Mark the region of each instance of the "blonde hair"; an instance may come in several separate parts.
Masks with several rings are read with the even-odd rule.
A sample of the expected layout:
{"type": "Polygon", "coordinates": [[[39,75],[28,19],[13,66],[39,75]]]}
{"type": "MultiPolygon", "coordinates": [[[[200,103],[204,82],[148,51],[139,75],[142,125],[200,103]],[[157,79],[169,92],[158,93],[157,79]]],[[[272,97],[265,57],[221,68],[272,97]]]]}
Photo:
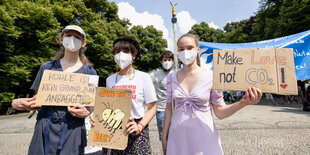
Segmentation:
{"type": "MultiPolygon", "coordinates": [[[[188,33],[183,35],[178,39],[177,44],[179,44],[179,42],[181,39],[186,37],[191,38],[194,40],[197,47],[201,47],[199,45],[199,36],[197,35],[192,34],[188,33]]],[[[199,53],[196,58],[197,65],[200,66],[200,62],[199,53]]]]}
{"type": "MultiPolygon", "coordinates": [[[[82,63],[92,66],[93,66],[93,65],[84,54],[87,48],[85,47],[81,47],[79,51],[79,57],[82,63]]],[[[60,52],[57,52],[53,58],[56,60],[58,60],[64,57],[65,51],[64,47],[63,46],[62,44],[59,51],[60,52]]],[[[62,34],[58,35],[61,37],[64,35],[62,34]]]]}

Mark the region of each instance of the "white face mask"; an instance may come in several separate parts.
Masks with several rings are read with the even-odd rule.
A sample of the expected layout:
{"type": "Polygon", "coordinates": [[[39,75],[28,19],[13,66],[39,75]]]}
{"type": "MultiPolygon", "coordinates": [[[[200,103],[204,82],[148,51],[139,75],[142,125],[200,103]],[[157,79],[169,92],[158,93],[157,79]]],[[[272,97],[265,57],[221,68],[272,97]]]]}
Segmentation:
{"type": "Polygon", "coordinates": [[[132,56],[129,54],[127,54],[121,51],[122,52],[120,52],[114,56],[114,59],[115,61],[120,67],[122,69],[126,68],[128,65],[132,63],[132,56]]]}
{"type": "Polygon", "coordinates": [[[82,45],[82,41],[79,39],[73,36],[69,36],[71,37],[63,37],[63,45],[66,50],[72,51],[76,51],[80,49],[82,45]]]}
{"type": "Polygon", "coordinates": [[[164,61],[163,64],[162,64],[164,69],[169,70],[172,66],[173,63],[170,61],[164,61]]]}
{"type": "Polygon", "coordinates": [[[178,57],[182,62],[182,63],[186,65],[191,64],[196,60],[197,55],[197,51],[193,50],[185,50],[180,52],[179,51],[178,57]]]}

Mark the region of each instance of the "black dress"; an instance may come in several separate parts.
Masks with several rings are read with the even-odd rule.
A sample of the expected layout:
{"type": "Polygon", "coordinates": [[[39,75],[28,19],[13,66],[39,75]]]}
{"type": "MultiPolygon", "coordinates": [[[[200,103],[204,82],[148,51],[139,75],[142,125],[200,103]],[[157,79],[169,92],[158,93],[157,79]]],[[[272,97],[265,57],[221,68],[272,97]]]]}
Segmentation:
{"type": "MultiPolygon", "coordinates": [[[[86,135],[86,131],[84,121],[84,119],[80,118],[74,117],[68,112],[67,107],[63,106],[42,106],[38,114],[33,136],[29,147],[28,154],[31,155],[55,154],[60,155],[71,155],[84,154],[84,148],[87,142],[86,135]]],[[[31,87],[32,89],[37,92],[41,79],[44,69],[62,71],[59,59],[54,61],[49,61],[41,65],[40,69],[37,74],[36,78],[31,87]]],[[[80,69],[74,73],[81,73],[85,74],[96,75],[96,72],[93,67],[84,64],[80,69]]]]}

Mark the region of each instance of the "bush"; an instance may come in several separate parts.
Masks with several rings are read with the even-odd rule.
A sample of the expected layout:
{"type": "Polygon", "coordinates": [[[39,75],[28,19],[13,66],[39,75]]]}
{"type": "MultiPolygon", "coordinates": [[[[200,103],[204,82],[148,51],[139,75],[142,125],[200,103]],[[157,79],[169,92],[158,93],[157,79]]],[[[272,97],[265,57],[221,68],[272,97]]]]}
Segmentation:
{"type": "Polygon", "coordinates": [[[11,107],[11,103],[14,98],[15,98],[15,94],[12,92],[2,92],[4,93],[0,93],[0,114],[5,114],[9,107],[11,107]]]}

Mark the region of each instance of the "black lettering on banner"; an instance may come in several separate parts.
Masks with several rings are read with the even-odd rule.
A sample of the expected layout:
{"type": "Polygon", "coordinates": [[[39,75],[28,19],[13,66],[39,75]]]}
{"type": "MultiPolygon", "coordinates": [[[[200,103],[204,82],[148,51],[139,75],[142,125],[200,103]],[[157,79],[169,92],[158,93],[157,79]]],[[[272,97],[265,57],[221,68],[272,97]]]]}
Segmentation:
{"type": "Polygon", "coordinates": [[[74,94],[49,94],[45,100],[46,103],[67,103],[65,104],[73,103],[71,104],[81,103],[82,101],[82,100],[81,96],[74,94]]]}
{"type": "Polygon", "coordinates": [[[236,80],[235,79],[236,71],[236,67],[234,67],[234,69],[233,73],[220,73],[220,83],[222,83],[222,76],[223,78],[223,82],[226,83],[230,83],[232,80],[235,84],[236,80]]]}
{"type": "Polygon", "coordinates": [[[72,82],[74,81],[74,77],[75,75],[58,74],[56,73],[49,73],[48,76],[48,80],[51,81],[68,81],[72,82]]]}
{"type": "Polygon", "coordinates": [[[235,56],[235,52],[232,53],[232,55],[229,55],[228,52],[225,52],[224,56],[222,57],[219,52],[218,55],[217,64],[219,64],[219,60],[221,59],[225,61],[225,65],[241,65],[243,64],[242,59],[243,58],[239,58],[235,56]]]}
{"type": "Polygon", "coordinates": [[[61,91],[68,92],[79,92],[81,90],[81,86],[73,86],[66,84],[62,84],[59,86],[59,90],[61,91]]]}
{"type": "Polygon", "coordinates": [[[42,89],[40,90],[44,91],[48,91],[49,89],[49,84],[43,83],[42,85],[42,89]]]}
{"type": "Polygon", "coordinates": [[[84,92],[93,93],[91,94],[95,93],[95,87],[84,87],[84,92]]]}
{"type": "Polygon", "coordinates": [[[285,83],[285,77],[284,68],[281,68],[281,82],[284,83],[285,83]]]}
{"type": "Polygon", "coordinates": [[[87,83],[89,78],[87,77],[81,77],[80,79],[80,83],[84,84],[87,83]]]}

